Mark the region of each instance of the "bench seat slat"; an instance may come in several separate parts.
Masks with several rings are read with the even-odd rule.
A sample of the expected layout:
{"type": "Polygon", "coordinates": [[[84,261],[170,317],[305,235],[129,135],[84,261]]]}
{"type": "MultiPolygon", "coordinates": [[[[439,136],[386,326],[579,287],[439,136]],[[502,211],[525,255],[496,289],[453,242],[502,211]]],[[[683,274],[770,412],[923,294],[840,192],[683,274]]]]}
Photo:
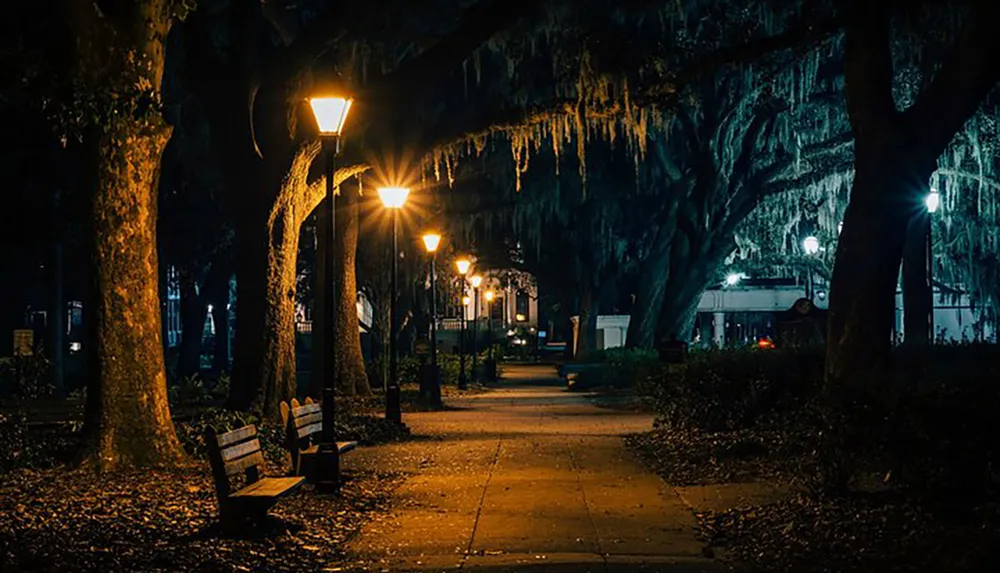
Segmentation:
{"type": "Polygon", "coordinates": [[[318,423],[322,421],[322,414],[318,412],[295,418],[296,427],[300,427],[318,423]]]}
{"type": "Polygon", "coordinates": [[[293,477],[273,478],[263,478],[234,493],[231,497],[261,497],[272,498],[281,497],[292,492],[300,486],[305,481],[305,477],[293,477]]]}
{"type": "MultiPolygon", "coordinates": [[[[345,453],[355,449],[358,445],[358,441],[347,441],[343,442],[337,442],[338,451],[341,453],[345,453]]],[[[319,446],[315,444],[301,451],[301,455],[317,455],[319,446]]]]}
{"type": "Polygon", "coordinates": [[[216,436],[219,448],[224,448],[229,445],[246,440],[257,436],[257,428],[253,425],[249,425],[242,428],[216,436]]]}
{"type": "Polygon", "coordinates": [[[301,439],[316,433],[321,433],[322,429],[322,423],[315,423],[311,425],[298,428],[297,433],[299,438],[301,439]]]}
{"type": "Polygon", "coordinates": [[[263,464],[264,460],[261,452],[258,450],[251,454],[234,460],[230,462],[225,462],[225,470],[227,476],[231,476],[245,470],[251,466],[255,466],[263,464]]]}
{"type": "Polygon", "coordinates": [[[260,441],[255,437],[252,440],[238,444],[222,450],[222,457],[225,462],[229,462],[238,458],[245,456],[261,449],[260,441]]]}
{"type": "Polygon", "coordinates": [[[292,409],[293,416],[297,417],[319,412],[321,412],[321,404],[317,403],[312,403],[297,407],[292,409]]]}

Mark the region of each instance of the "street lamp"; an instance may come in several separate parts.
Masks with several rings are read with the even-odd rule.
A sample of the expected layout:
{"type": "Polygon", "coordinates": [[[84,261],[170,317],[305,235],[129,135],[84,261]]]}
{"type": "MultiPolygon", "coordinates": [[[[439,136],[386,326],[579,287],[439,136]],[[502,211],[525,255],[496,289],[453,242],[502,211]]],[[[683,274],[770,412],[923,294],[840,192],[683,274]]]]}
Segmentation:
{"type": "Polygon", "coordinates": [[[925,225],[927,290],[927,296],[930,300],[928,306],[928,321],[930,342],[933,343],[935,339],[934,326],[934,307],[933,284],[933,253],[932,230],[932,216],[940,208],[941,202],[940,194],[937,189],[932,188],[925,199],[925,204],[928,215],[925,217],[926,221],[925,225]]]}
{"type": "Polygon", "coordinates": [[[460,358],[460,371],[458,385],[459,389],[467,389],[467,380],[465,372],[465,362],[466,340],[465,327],[466,329],[466,314],[469,303],[467,301],[468,297],[464,296],[465,290],[465,277],[470,269],[472,263],[466,258],[461,256],[455,263],[460,279],[462,298],[462,314],[460,324],[460,348],[459,352],[460,358]]]}
{"type": "MultiPolygon", "coordinates": [[[[326,286],[324,290],[324,331],[326,344],[333,344],[336,339],[337,325],[336,283],[335,278],[340,275],[335,269],[334,245],[335,241],[335,200],[334,189],[335,157],[339,151],[341,134],[353,101],[348,97],[324,96],[310,98],[309,103],[315,117],[325,154],[325,198],[318,216],[327,221],[322,239],[326,247],[324,258],[326,286]]],[[[323,388],[321,408],[323,413],[321,435],[313,479],[318,492],[327,493],[335,491],[339,485],[340,469],[339,450],[335,440],[334,424],[335,416],[335,398],[337,359],[336,352],[329,352],[323,373],[323,388]]],[[[317,349],[320,353],[326,349],[317,349]]]]}
{"type": "MultiPolygon", "coordinates": [[[[820,248],[819,240],[814,236],[808,236],[803,241],[803,249],[807,256],[811,256],[815,255],[819,252],[820,248]]],[[[806,289],[806,296],[810,301],[813,300],[813,276],[811,264],[807,264],[806,289]]]]}
{"type": "Polygon", "coordinates": [[[431,372],[433,380],[429,386],[432,401],[436,404],[440,402],[440,381],[437,358],[437,328],[436,323],[437,319],[436,298],[436,253],[442,237],[436,233],[430,232],[423,235],[422,239],[426,250],[430,255],[431,306],[431,372]]]}
{"type": "Polygon", "coordinates": [[[743,273],[732,273],[726,276],[725,283],[728,286],[734,286],[738,284],[744,277],[743,273]]]}
{"type": "Polygon", "coordinates": [[[386,407],[385,416],[387,420],[401,424],[400,390],[398,376],[398,352],[397,348],[398,326],[397,300],[398,296],[397,285],[397,272],[399,254],[398,243],[398,213],[404,205],[410,192],[409,188],[401,187],[383,187],[378,189],[379,195],[385,207],[391,210],[392,218],[392,252],[390,294],[390,335],[389,339],[390,347],[390,378],[386,391],[386,407]]]}
{"type": "Polygon", "coordinates": [[[472,344],[472,358],[471,375],[474,382],[477,378],[477,345],[478,325],[479,307],[480,303],[479,298],[479,288],[483,280],[480,275],[474,275],[469,279],[473,289],[473,325],[471,334],[472,344]]]}
{"type": "Polygon", "coordinates": [[[486,308],[488,320],[488,334],[487,339],[488,351],[486,363],[487,376],[490,381],[496,380],[496,359],[494,353],[494,346],[492,342],[493,336],[493,325],[492,310],[495,294],[492,290],[488,290],[483,294],[487,304],[486,308]]]}

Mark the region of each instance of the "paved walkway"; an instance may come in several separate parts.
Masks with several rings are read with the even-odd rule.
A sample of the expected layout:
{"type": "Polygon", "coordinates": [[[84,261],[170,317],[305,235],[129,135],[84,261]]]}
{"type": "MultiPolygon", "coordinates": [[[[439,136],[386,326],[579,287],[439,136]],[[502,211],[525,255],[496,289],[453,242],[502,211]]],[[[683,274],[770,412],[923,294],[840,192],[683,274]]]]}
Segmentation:
{"type": "Polygon", "coordinates": [[[585,396],[563,392],[551,366],[512,366],[505,368],[501,390],[448,402],[449,411],[405,415],[405,421],[421,439],[413,442],[362,449],[345,458],[345,467],[377,467],[406,472],[409,477],[395,494],[393,514],[368,524],[348,549],[363,569],[378,571],[449,570],[606,572],[610,571],[717,571],[715,562],[701,557],[702,546],[693,533],[694,519],[673,488],[648,471],[624,448],[620,435],[650,429],[652,419],[647,415],[594,407],[585,396]]]}

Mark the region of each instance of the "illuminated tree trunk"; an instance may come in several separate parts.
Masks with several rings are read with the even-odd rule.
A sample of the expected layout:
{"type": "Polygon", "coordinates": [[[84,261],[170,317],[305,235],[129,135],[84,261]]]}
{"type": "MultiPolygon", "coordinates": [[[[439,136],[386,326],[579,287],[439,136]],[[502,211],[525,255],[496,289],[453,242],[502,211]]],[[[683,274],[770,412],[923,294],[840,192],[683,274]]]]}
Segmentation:
{"type": "Polygon", "coordinates": [[[161,335],[156,238],[157,188],[161,155],[172,131],[157,115],[143,120],[115,120],[101,139],[96,192],[92,203],[93,261],[95,272],[95,308],[89,318],[93,320],[96,349],[94,371],[99,383],[91,386],[99,395],[88,399],[88,406],[98,409],[86,417],[96,425],[89,431],[95,464],[102,469],[131,465],[152,465],[176,462],[182,455],[169,412],[161,335]]]}

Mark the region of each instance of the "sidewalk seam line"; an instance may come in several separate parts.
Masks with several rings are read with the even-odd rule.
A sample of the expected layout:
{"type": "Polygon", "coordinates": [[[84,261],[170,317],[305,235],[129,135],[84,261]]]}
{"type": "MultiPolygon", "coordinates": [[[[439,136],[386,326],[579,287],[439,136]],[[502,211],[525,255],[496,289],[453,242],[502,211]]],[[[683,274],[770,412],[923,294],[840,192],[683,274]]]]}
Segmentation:
{"type": "Polygon", "coordinates": [[[478,506],[469,542],[458,569],[463,569],[471,553],[471,549],[474,544],[474,542],[484,505],[486,495],[499,460],[499,456],[503,440],[499,437],[494,456],[494,458],[489,471],[478,506]]]}
{"type": "Polygon", "coordinates": [[[577,462],[576,456],[574,455],[571,442],[567,441],[567,449],[569,453],[571,463],[574,468],[583,501],[598,550],[598,554],[602,560],[605,569],[607,571],[608,561],[603,548],[600,535],[597,529],[591,509],[582,480],[581,473],[581,469],[577,462]]]}

